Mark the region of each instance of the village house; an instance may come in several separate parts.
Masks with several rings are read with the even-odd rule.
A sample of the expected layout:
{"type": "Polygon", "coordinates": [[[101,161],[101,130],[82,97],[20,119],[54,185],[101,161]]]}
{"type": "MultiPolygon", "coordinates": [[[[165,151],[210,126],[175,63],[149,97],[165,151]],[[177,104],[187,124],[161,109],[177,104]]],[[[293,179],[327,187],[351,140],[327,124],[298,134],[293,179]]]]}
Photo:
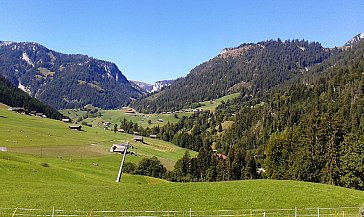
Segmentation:
{"type": "Polygon", "coordinates": [[[153,134],[148,137],[153,138],[155,138],[156,140],[157,137],[158,136],[153,134]]]}
{"type": "Polygon", "coordinates": [[[66,118],[62,119],[62,121],[67,123],[71,122],[69,118],[66,118]]]}
{"type": "Polygon", "coordinates": [[[126,114],[135,114],[136,112],[134,109],[130,108],[125,111],[123,112],[126,114]]]}
{"type": "Polygon", "coordinates": [[[70,125],[69,128],[73,130],[81,131],[82,126],[80,125],[70,125]]]}
{"type": "Polygon", "coordinates": [[[42,117],[43,115],[44,114],[39,112],[37,113],[36,114],[37,117],[42,117]]]}
{"type": "Polygon", "coordinates": [[[144,143],[143,137],[141,136],[134,136],[134,141],[136,142],[140,142],[144,143]]]}
{"type": "Polygon", "coordinates": [[[8,110],[19,113],[20,114],[28,114],[28,111],[23,108],[19,107],[10,107],[8,110]]]}
{"type": "Polygon", "coordinates": [[[115,152],[124,153],[125,149],[127,148],[127,144],[113,144],[111,148],[110,147],[110,152],[115,152]]]}
{"type": "Polygon", "coordinates": [[[120,133],[124,133],[124,129],[118,129],[116,130],[120,133]]]}

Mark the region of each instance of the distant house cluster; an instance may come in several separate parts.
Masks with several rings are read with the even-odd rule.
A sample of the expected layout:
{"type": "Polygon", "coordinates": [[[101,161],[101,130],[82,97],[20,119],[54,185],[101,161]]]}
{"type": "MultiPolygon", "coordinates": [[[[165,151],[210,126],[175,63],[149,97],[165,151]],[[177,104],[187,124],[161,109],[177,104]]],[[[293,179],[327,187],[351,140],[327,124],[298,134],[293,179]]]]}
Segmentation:
{"type": "Polygon", "coordinates": [[[47,118],[47,116],[42,113],[35,111],[30,111],[30,112],[24,108],[20,107],[10,107],[8,110],[19,113],[19,114],[23,114],[39,117],[43,118],[47,118]]]}

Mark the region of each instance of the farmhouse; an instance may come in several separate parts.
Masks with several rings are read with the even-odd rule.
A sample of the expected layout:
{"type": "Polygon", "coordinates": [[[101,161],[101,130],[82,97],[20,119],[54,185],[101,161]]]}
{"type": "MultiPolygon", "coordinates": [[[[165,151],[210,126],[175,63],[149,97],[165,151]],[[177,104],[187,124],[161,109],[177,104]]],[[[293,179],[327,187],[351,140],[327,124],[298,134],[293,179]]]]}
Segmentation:
{"type": "Polygon", "coordinates": [[[118,132],[123,133],[124,133],[124,129],[117,129],[118,132]]]}
{"type": "Polygon", "coordinates": [[[157,135],[151,134],[153,135],[148,136],[151,138],[157,138],[157,135]]]}
{"type": "Polygon", "coordinates": [[[22,114],[28,114],[28,111],[23,108],[19,107],[10,107],[8,110],[22,114]]]}
{"type": "Polygon", "coordinates": [[[39,112],[37,113],[36,114],[37,117],[42,117],[43,115],[44,114],[39,112]]]}
{"type": "Polygon", "coordinates": [[[66,118],[62,119],[62,121],[67,123],[71,122],[69,118],[66,118]]]}
{"type": "Polygon", "coordinates": [[[141,136],[134,136],[134,141],[136,142],[140,142],[144,143],[143,137],[141,136]]]}
{"type": "Polygon", "coordinates": [[[139,132],[135,131],[132,133],[135,135],[139,135],[139,132]]]}
{"type": "Polygon", "coordinates": [[[135,114],[136,113],[134,109],[130,108],[128,109],[123,113],[128,114],[135,114]]]}
{"type": "Polygon", "coordinates": [[[113,144],[111,148],[110,147],[110,152],[115,152],[124,153],[125,150],[128,146],[128,144],[123,144],[123,143],[121,144],[113,144]]]}
{"type": "Polygon", "coordinates": [[[80,131],[82,127],[81,125],[70,125],[69,127],[70,129],[80,131]]]}
{"type": "Polygon", "coordinates": [[[163,122],[163,119],[158,119],[158,122],[163,122]]]}

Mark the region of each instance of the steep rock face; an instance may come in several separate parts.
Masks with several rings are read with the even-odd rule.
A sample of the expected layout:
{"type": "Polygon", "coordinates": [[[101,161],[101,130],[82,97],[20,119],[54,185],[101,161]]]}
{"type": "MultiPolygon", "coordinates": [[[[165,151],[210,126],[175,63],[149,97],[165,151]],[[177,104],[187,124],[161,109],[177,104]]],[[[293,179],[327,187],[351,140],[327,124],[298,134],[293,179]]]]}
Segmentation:
{"type": "Polygon", "coordinates": [[[157,92],[161,90],[164,87],[170,86],[173,82],[175,80],[161,80],[163,81],[159,81],[155,82],[151,91],[153,94],[153,92],[157,92]]]}
{"type": "Polygon", "coordinates": [[[44,102],[58,109],[65,108],[72,108],[81,107],[87,104],[91,104],[103,108],[115,108],[126,105],[130,102],[132,98],[136,98],[141,95],[140,91],[133,88],[129,82],[114,63],[100,60],[85,55],[75,54],[64,54],[53,51],[39,44],[30,42],[4,42],[0,41],[0,74],[9,79],[12,83],[31,95],[44,102]]]}
{"type": "Polygon", "coordinates": [[[178,110],[188,105],[193,106],[195,103],[207,100],[211,100],[235,92],[241,92],[248,95],[255,94],[260,91],[267,90],[283,82],[291,79],[297,75],[306,73],[312,65],[320,63],[339,50],[323,48],[320,43],[300,40],[290,40],[282,41],[279,39],[255,43],[243,44],[234,48],[226,48],[215,57],[197,66],[185,77],[177,79],[168,87],[157,93],[136,102],[133,106],[142,111],[154,112],[178,110]]]}
{"type": "Polygon", "coordinates": [[[139,88],[148,93],[152,93],[160,91],[163,87],[165,87],[170,86],[173,82],[175,80],[164,80],[160,81],[157,81],[153,84],[154,85],[143,82],[137,81],[130,81],[139,88]]]}
{"type": "Polygon", "coordinates": [[[152,91],[153,87],[153,85],[148,83],[137,81],[129,81],[135,86],[148,93],[150,93],[152,91]]]}

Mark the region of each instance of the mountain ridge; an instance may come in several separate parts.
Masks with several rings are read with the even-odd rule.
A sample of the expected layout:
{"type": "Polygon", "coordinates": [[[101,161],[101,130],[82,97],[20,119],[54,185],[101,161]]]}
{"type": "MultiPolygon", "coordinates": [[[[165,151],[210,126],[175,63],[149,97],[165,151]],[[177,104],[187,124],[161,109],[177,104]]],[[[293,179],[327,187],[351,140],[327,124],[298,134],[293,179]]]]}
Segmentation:
{"type": "Polygon", "coordinates": [[[149,93],[159,92],[163,87],[169,86],[176,80],[162,80],[154,82],[154,84],[150,84],[145,82],[137,81],[129,81],[131,82],[138,86],[140,88],[144,90],[149,93]]]}
{"type": "Polygon", "coordinates": [[[108,61],[100,60],[81,54],[65,54],[51,50],[40,44],[33,42],[22,42],[0,41],[0,74],[7,78],[16,86],[20,87],[31,95],[58,109],[65,108],[74,108],[81,107],[88,104],[103,108],[115,108],[127,105],[133,99],[140,97],[142,94],[139,90],[135,89],[114,63],[108,61]]]}
{"type": "Polygon", "coordinates": [[[278,40],[269,40],[256,43],[245,43],[233,48],[225,48],[213,58],[195,67],[184,77],[178,79],[170,86],[165,88],[159,93],[137,101],[133,104],[138,110],[146,112],[153,112],[170,111],[182,109],[186,105],[192,106],[198,102],[215,99],[231,93],[243,91],[246,94],[254,94],[254,92],[270,88],[299,74],[307,72],[312,65],[320,63],[335,53],[340,51],[337,49],[323,48],[319,42],[310,42],[302,40],[278,40]]]}

